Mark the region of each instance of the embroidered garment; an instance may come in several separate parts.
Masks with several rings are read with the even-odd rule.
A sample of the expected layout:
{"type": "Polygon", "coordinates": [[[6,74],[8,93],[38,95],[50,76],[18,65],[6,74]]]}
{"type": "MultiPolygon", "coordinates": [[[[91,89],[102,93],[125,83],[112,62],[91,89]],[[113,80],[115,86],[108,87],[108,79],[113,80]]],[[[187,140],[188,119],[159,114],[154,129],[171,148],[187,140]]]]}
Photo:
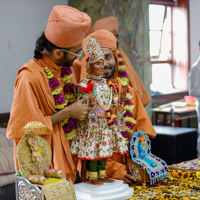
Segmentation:
{"type": "Polygon", "coordinates": [[[133,161],[134,162],[145,168],[149,176],[150,180],[150,185],[154,185],[156,183],[165,179],[168,179],[169,175],[169,171],[167,165],[165,161],[159,158],[152,154],[151,153],[151,147],[149,138],[144,131],[138,131],[136,132],[135,132],[130,141],[130,154],[131,158],[133,161]],[[144,135],[146,137],[146,141],[141,143],[140,145],[140,137],[144,135]]]}
{"type": "MultiPolygon", "coordinates": [[[[124,154],[128,152],[128,149],[123,137],[115,124],[111,126],[108,125],[108,120],[106,114],[106,110],[102,109],[105,107],[109,109],[117,105],[118,98],[113,99],[112,91],[106,82],[106,79],[95,77],[98,79],[89,78],[81,80],[80,86],[85,87],[89,81],[94,82],[93,93],[89,95],[96,95],[95,110],[91,110],[89,116],[89,120],[86,122],[79,122],[77,132],[73,140],[71,145],[71,149],[72,155],[76,156],[81,159],[92,160],[100,160],[104,158],[108,158],[115,154],[124,154]]],[[[80,95],[78,96],[83,96],[84,94],[80,95]]]]}

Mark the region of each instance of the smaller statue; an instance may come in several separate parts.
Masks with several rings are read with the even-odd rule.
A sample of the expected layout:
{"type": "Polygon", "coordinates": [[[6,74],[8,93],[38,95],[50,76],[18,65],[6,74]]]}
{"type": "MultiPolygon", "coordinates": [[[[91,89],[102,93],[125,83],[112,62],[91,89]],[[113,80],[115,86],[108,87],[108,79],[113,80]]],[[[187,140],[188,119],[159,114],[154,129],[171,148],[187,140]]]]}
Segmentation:
{"type": "Polygon", "coordinates": [[[151,186],[164,180],[169,178],[169,172],[167,164],[165,161],[159,158],[151,153],[151,143],[148,136],[145,132],[141,131],[136,131],[130,140],[130,155],[132,162],[137,164],[138,165],[143,169],[145,169],[149,177],[150,183],[151,186]]]}
{"type": "Polygon", "coordinates": [[[61,170],[53,169],[49,169],[50,164],[51,160],[51,151],[50,147],[45,139],[44,139],[37,134],[41,134],[46,132],[46,128],[41,122],[37,122],[33,121],[35,122],[29,122],[24,128],[24,132],[26,133],[22,138],[19,143],[17,147],[17,156],[19,164],[19,169],[22,176],[28,179],[31,183],[44,184],[45,184],[46,180],[46,177],[50,177],[61,178],[63,177],[63,173],[61,170]]]}
{"type": "Polygon", "coordinates": [[[147,152],[148,148],[147,144],[146,137],[145,135],[141,135],[139,141],[140,142],[139,147],[139,158],[140,156],[143,160],[145,157],[146,155],[147,157],[147,152]]]}

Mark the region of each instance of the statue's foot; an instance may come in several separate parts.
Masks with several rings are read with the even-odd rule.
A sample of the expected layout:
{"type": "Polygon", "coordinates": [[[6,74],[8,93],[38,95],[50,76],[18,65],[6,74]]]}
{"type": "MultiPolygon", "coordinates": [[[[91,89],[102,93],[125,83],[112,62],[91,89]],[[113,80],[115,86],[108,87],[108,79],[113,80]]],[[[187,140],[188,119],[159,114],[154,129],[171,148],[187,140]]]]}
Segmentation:
{"type": "Polygon", "coordinates": [[[88,182],[93,185],[103,185],[103,182],[99,179],[88,179],[88,182]]]}
{"type": "Polygon", "coordinates": [[[109,178],[105,177],[106,178],[99,178],[99,180],[101,180],[103,182],[109,183],[113,183],[115,181],[109,178]]]}

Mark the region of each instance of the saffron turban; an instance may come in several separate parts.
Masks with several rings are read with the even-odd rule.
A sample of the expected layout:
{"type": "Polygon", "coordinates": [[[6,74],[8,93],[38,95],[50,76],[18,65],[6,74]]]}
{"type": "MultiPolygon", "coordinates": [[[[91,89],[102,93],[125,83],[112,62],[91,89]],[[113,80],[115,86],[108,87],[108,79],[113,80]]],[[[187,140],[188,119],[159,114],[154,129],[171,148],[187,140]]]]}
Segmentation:
{"type": "Polygon", "coordinates": [[[104,29],[111,32],[118,32],[118,23],[117,19],[113,16],[111,16],[109,17],[100,19],[95,22],[94,27],[94,31],[101,29],[104,29]]]}
{"type": "Polygon", "coordinates": [[[68,6],[54,6],[49,16],[48,22],[44,33],[46,37],[50,42],[59,47],[65,48],[74,47],[80,45],[83,41],[85,35],[90,27],[91,22],[91,18],[85,13],[78,10],[72,7],[68,6]]]}
{"type": "Polygon", "coordinates": [[[106,30],[97,30],[86,37],[83,42],[83,50],[85,55],[88,56],[87,49],[86,50],[87,46],[87,43],[89,38],[93,36],[95,38],[102,48],[108,48],[115,52],[117,48],[116,44],[117,44],[115,36],[110,32],[106,30]]]}

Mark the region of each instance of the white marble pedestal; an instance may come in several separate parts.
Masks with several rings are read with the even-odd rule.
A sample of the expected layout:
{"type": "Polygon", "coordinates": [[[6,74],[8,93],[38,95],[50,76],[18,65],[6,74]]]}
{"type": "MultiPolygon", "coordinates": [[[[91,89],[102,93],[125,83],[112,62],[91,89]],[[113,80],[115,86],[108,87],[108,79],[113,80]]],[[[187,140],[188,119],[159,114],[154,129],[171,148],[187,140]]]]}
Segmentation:
{"type": "Polygon", "coordinates": [[[77,200],[125,200],[133,196],[134,192],[133,188],[131,188],[126,184],[122,183],[124,182],[120,180],[115,180],[115,182],[111,183],[104,183],[104,185],[98,186],[92,185],[88,183],[83,183],[75,184],[74,186],[76,194],[77,200]]]}

